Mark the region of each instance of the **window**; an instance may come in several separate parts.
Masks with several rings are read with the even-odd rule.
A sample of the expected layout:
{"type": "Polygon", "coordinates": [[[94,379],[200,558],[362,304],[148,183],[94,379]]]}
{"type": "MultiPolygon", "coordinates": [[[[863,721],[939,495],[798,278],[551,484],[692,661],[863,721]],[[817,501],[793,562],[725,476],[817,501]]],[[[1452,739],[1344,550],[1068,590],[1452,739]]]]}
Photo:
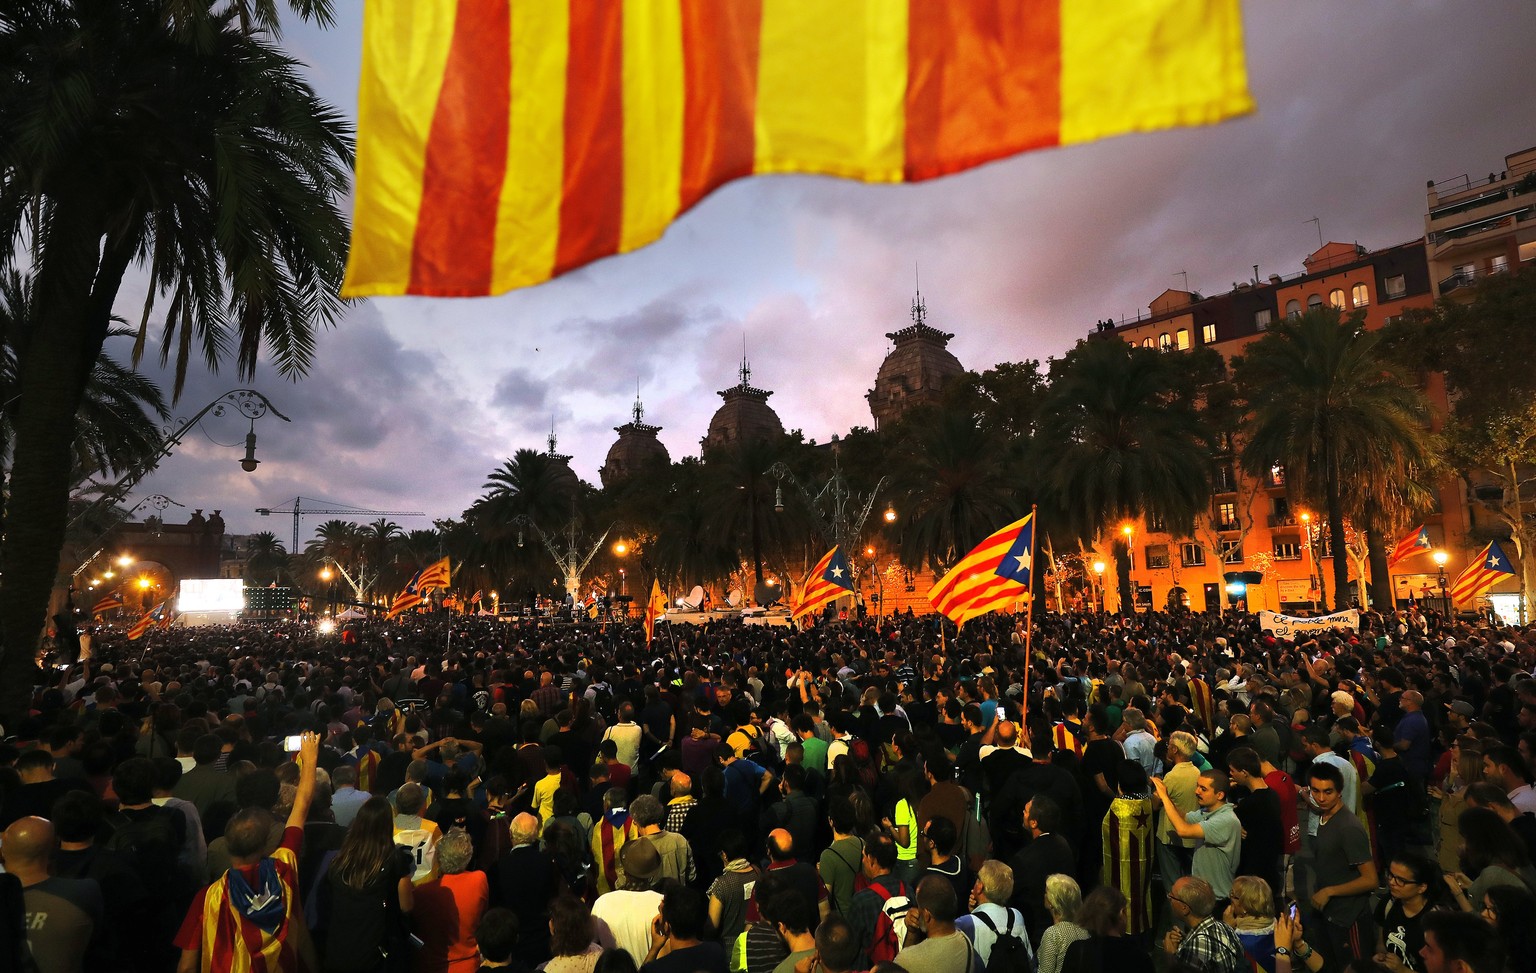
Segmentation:
{"type": "Polygon", "coordinates": [[[1159,349],[1163,351],[1167,351],[1171,349],[1172,345],[1172,339],[1168,332],[1164,332],[1159,335],[1158,342],[1159,349]]]}
{"type": "Polygon", "coordinates": [[[1257,330],[1265,330],[1272,321],[1272,311],[1268,308],[1263,308],[1255,312],[1254,319],[1255,326],[1257,330]]]}
{"type": "Polygon", "coordinates": [[[1244,559],[1240,540],[1223,540],[1221,544],[1221,562],[1228,565],[1237,565],[1242,564],[1244,559]]]}
{"type": "Polygon", "coordinates": [[[1207,324],[1202,327],[1202,344],[1210,344],[1216,341],[1216,324],[1207,324]]]}
{"type": "Polygon", "coordinates": [[[1309,311],[1321,308],[1323,304],[1323,300],[1320,295],[1315,293],[1308,296],[1307,303],[1307,307],[1309,311]]]}
{"type": "Polygon", "coordinates": [[[1362,283],[1356,283],[1352,289],[1352,303],[1353,307],[1358,308],[1368,306],[1370,302],[1368,285],[1362,283]]]}
{"type": "Polygon", "coordinates": [[[1186,542],[1181,545],[1180,552],[1181,562],[1184,567],[1199,567],[1205,565],[1205,552],[1198,543],[1186,542]]]}
{"type": "Polygon", "coordinates": [[[1213,481],[1213,487],[1216,492],[1221,493],[1233,492],[1235,488],[1235,480],[1232,469],[1226,466],[1217,466],[1214,472],[1213,481]]]}
{"type": "Polygon", "coordinates": [[[1270,468],[1268,476],[1268,485],[1272,487],[1277,487],[1284,486],[1285,482],[1285,467],[1282,465],[1275,465],[1270,468]]]}
{"type": "Polygon", "coordinates": [[[1156,533],[1166,533],[1166,522],[1162,516],[1151,514],[1147,514],[1147,528],[1149,532],[1156,533]]]}
{"type": "Polygon", "coordinates": [[[1217,504],[1217,524],[1219,530],[1234,530],[1238,528],[1235,503],[1231,501],[1223,501],[1217,504]]]}
{"type": "Polygon", "coordinates": [[[1287,302],[1286,309],[1286,314],[1288,318],[1295,318],[1300,316],[1301,312],[1301,307],[1299,301],[1293,299],[1287,302]]]}
{"type": "Polygon", "coordinates": [[[1175,347],[1181,351],[1188,350],[1190,346],[1189,334],[1188,330],[1184,328],[1179,328],[1175,334],[1175,347]]]}
{"type": "Polygon", "coordinates": [[[1166,569],[1170,567],[1170,557],[1167,545],[1148,545],[1146,549],[1146,564],[1149,569],[1166,569]]]}
{"type": "Polygon", "coordinates": [[[1345,308],[1345,292],[1340,288],[1336,288],[1331,290],[1328,296],[1328,302],[1331,307],[1341,309],[1345,308]]]}
{"type": "Polygon", "coordinates": [[[1142,347],[1149,348],[1154,347],[1154,339],[1149,336],[1142,340],[1142,347]]]}
{"type": "Polygon", "coordinates": [[[1397,275],[1385,278],[1384,283],[1385,295],[1387,299],[1398,299],[1404,297],[1406,293],[1406,287],[1404,275],[1397,275]]]}
{"type": "Polygon", "coordinates": [[[1294,540],[1275,540],[1273,553],[1275,560],[1300,560],[1302,553],[1299,542],[1294,540]]]}
{"type": "Polygon", "coordinates": [[[1283,523],[1291,518],[1289,503],[1286,497],[1281,496],[1272,499],[1271,504],[1273,515],[1277,519],[1277,523],[1283,523]]]}
{"type": "Polygon", "coordinates": [[[1476,272],[1475,264],[1469,263],[1454,265],[1453,274],[1464,283],[1469,283],[1474,279],[1476,272]]]}
{"type": "Polygon", "coordinates": [[[1509,259],[1507,255],[1499,255],[1493,257],[1490,264],[1490,274],[1500,274],[1507,273],[1509,268],[1509,259]]]}

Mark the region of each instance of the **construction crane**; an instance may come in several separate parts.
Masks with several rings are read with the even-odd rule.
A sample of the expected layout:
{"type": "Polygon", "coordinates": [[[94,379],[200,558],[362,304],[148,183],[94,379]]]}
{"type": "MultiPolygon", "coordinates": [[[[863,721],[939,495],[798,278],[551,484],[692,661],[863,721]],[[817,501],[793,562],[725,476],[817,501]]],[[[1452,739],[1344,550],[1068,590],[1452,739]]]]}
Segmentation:
{"type": "Polygon", "coordinates": [[[310,498],[296,497],[284,502],[282,506],[256,508],[255,512],[263,516],[275,514],[292,514],[292,546],[288,549],[291,554],[299,552],[300,522],[301,515],[340,515],[352,517],[359,516],[408,516],[413,517],[426,516],[425,512],[417,511],[364,509],[310,498]],[[305,502],[315,506],[304,507],[305,502]]]}

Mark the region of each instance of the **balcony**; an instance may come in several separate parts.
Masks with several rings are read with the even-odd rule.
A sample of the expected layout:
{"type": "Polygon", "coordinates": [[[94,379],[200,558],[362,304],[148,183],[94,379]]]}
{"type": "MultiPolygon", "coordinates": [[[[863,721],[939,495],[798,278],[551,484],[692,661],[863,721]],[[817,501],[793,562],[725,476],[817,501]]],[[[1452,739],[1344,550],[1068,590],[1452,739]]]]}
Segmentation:
{"type": "Polygon", "coordinates": [[[1526,222],[1536,216],[1536,207],[1527,205],[1518,209],[1490,214],[1481,218],[1462,223],[1445,230],[1430,232],[1428,241],[1435,253],[1441,253],[1459,244],[1495,230],[1504,230],[1516,223],[1526,222]]]}
{"type": "Polygon", "coordinates": [[[1216,529],[1220,532],[1237,532],[1242,529],[1240,524],[1234,520],[1228,521],[1220,521],[1216,522],[1216,529]]]}
{"type": "Polygon", "coordinates": [[[1286,527],[1298,527],[1298,521],[1295,515],[1287,512],[1288,513],[1273,513],[1267,516],[1267,525],[1272,529],[1286,527]]]}
{"type": "Polygon", "coordinates": [[[1471,285],[1480,279],[1507,274],[1509,268],[1505,265],[1496,267],[1464,269],[1458,270],[1439,282],[1440,293],[1446,294],[1460,287],[1471,285]]]}

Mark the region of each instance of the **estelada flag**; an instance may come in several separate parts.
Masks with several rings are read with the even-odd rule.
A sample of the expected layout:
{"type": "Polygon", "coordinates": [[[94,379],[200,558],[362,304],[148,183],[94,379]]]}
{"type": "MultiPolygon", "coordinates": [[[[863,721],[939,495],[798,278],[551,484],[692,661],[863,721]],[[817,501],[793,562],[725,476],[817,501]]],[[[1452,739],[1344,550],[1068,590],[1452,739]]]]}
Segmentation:
{"type": "Polygon", "coordinates": [[[422,572],[418,571],[408,582],[404,589],[395,597],[385,619],[390,619],[421,604],[423,600],[420,591],[419,584],[422,572]]]}
{"type": "Polygon", "coordinates": [[[832,601],[853,592],[852,573],[838,546],[833,546],[808,572],[801,586],[801,599],[792,614],[792,619],[798,619],[819,609],[832,601]]]}
{"type": "Polygon", "coordinates": [[[1424,525],[1421,525],[1401,538],[1388,556],[1388,568],[1393,567],[1401,561],[1433,548],[1424,525]]]}
{"type": "Polygon", "coordinates": [[[142,637],[159,619],[161,613],[165,606],[165,602],[161,602],[148,611],[130,627],[126,634],[127,640],[134,641],[142,637]]]}
{"type": "Polygon", "coordinates": [[[100,614],[107,611],[123,607],[123,602],[119,594],[112,593],[98,601],[91,609],[91,615],[100,614]]]}
{"type": "Polygon", "coordinates": [[[353,229],[344,295],[480,296],[536,284],[606,256],[631,251],[658,239],[672,221],[725,182],[759,173],[815,173],[878,183],[919,182],[1033,149],[1086,142],[1123,133],[1214,123],[1253,110],[1247,83],[1239,0],[836,0],[366,0],[353,229]]]}
{"type": "Polygon", "coordinates": [[[1492,541],[1483,550],[1454,581],[1449,592],[1454,603],[1465,603],[1474,600],[1504,578],[1515,574],[1514,569],[1497,541],[1492,541]]]}
{"type": "Polygon", "coordinates": [[[669,607],[667,599],[659,586],[659,580],[653,580],[653,587],[648,600],[643,621],[646,635],[647,646],[653,640],[656,621],[665,614],[669,607]]]}
{"type": "Polygon", "coordinates": [[[450,567],[448,558],[444,557],[422,569],[418,574],[416,580],[417,591],[424,593],[439,588],[448,588],[450,584],[450,567]]]}
{"type": "Polygon", "coordinates": [[[958,624],[1006,606],[1029,593],[1032,566],[1035,517],[1033,513],[999,530],[983,540],[930,589],[928,598],[934,609],[958,624]]]}

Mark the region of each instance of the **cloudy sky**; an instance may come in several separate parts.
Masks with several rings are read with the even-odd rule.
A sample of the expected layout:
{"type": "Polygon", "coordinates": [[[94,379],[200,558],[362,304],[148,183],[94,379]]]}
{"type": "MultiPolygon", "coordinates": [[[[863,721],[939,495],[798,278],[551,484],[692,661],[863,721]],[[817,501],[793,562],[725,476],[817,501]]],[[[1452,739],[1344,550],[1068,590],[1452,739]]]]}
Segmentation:
{"type": "MultiPolygon", "coordinates": [[[[1215,294],[1253,273],[1294,273],[1322,235],[1375,249],[1422,235],[1426,181],[1503,169],[1503,156],[1536,143],[1536,93],[1528,40],[1536,34],[1536,5],[1529,0],[1289,0],[1244,3],[1254,115],[1210,128],[1123,137],[1091,145],[1033,153],[939,181],[904,187],[875,187],[813,177],[766,177],[729,184],[675,224],[660,243],[529,290],[478,300],[383,299],[360,302],[320,341],[317,367],[296,385],[263,368],[254,384],[294,421],[258,423],[260,470],[247,476],[236,465],[243,426],[206,422],[128,500],[159,492],[191,508],[222,508],[232,533],[270,529],[287,539],[292,523],[252,512],[297,496],[455,517],[478,496],[487,474],[520,447],[542,447],[552,422],[579,475],[594,482],[617,425],[627,420],[638,381],[647,412],[674,458],[696,453],[722,389],[734,384],[745,337],[756,386],[767,388],[785,425],[819,441],[871,421],[864,397],[890,344],[883,335],[907,322],[917,268],[932,324],[957,334],[950,347],[967,367],[1061,355],[1101,317],[1133,315],[1171,285],[1215,294]]],[[[322,94],[355,119],[362,4],[339,0],[339,24],[324,32],[296,24],[283,36],[322,94]]],[[[239,382],[229,370],[219,376],[194,372],[178,413],[186,416],[239,382]]],[[[143,285],[128,285],[119,312],[137,321],[143,285]]],[[[398,517],[403,526],[429,526],[425,519],[398,517]]]]}

